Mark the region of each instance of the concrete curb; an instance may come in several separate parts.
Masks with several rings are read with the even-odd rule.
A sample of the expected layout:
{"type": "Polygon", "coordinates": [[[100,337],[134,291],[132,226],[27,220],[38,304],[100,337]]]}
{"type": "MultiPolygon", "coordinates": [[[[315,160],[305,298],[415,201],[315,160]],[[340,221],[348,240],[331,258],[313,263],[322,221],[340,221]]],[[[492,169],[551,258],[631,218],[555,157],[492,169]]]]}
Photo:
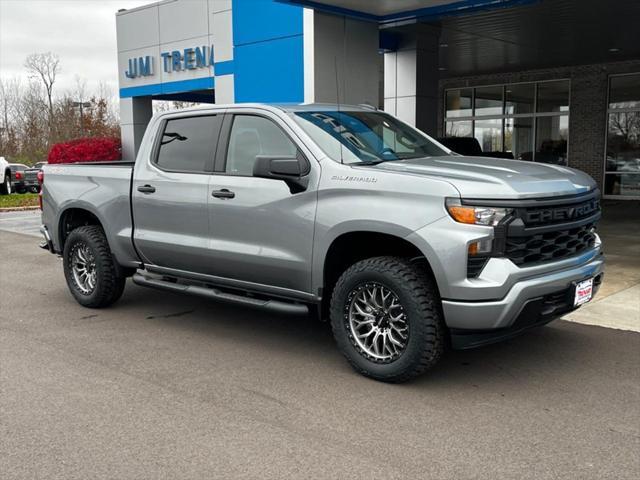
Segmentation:
{"type": "Polygon", "coordinates": [[[12,207],[0,208],[0,213],[4,212],[25,211],[38,210],[40,206],[25,206],[21,207],[12,207]]]}

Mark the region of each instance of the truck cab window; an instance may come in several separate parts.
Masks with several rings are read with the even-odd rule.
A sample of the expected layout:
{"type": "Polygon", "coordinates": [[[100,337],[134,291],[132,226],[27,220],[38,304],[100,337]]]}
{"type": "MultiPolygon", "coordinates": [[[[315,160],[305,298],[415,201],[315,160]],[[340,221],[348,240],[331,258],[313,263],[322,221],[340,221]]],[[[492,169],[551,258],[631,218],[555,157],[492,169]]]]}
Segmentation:
{"type": "Polygon", "coordinates": [[[173,171],[192,172],[204,172],[212,159],[219,127],[219,120],[218,116],[198,116],[172,119],[167,121],[161,137],[156,163],[161,169],[173,171]]]}
{"type": "Polygon", "coordinates": [[[263,117],[247,115],[237,115],[234,119],[229,140],[226,164],[226,172],[233,175],[252,176],[256,156],[261,155],[291,157],[296,156],[297,147],[274,122],[263,117]]]}

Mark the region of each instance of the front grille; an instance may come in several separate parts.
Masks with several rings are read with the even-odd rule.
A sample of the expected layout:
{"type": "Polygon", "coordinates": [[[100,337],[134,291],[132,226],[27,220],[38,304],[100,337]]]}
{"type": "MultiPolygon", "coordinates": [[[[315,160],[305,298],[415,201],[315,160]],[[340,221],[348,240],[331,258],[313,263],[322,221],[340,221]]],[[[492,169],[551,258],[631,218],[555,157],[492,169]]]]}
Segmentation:
{"type": "Polygon", "coordinates": [[[498,205],[514,209],[512,214],[494,228],[494,244],[492,253],[485,256],[468,256],[467,267],[467,278],[476,278],[480,274],[490,257],[506,257],[519,267],[526,267],[546,262],[557,261],[571,257],[593,248],[596,239],[595,226],[600,217],[599,192],[596,190],[584,195],[560,199],[527,200],[507,202],[489,201],[485,202],[469,200],[469,204],[489,205],[498,205]]]}
{"type": "Polygon", "coordinates": [[[525,225],[529,226],[548,225],[563,223],[580,220],[593,215],[600,211],[600,205],[597,197],[586,200],[579,200],[569,203],[564,203],[559,205],[524,207],[516,210],[518,217],[522,219],[525,225]]]}
{"type": "Polygon", "coordinates": [[[505,247],[505,256],[518,266],[527,266],[537,263],[567,258],[592,248],[595,242],[594,223],[589,223],[579,227],[547,231],[543,233],[521,236],[507,236],[505,247]]]}

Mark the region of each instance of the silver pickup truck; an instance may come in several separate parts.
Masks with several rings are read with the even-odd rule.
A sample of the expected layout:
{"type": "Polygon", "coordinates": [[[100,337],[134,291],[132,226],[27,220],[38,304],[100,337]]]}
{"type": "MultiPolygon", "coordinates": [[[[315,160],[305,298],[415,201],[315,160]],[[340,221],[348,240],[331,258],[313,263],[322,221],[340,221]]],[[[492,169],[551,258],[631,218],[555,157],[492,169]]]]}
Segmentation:
{"type": "Polygon", "coordinates": [[[331,105],[270,106],[249,104],[184,110],[155,115],[144,136],[135,163],[116,162],[45,166],[43,177],[43,247],[62,256],[66,281],[77,302],[88,307],[106,307],[121,297],[127,276],[136,284],[286,313],[311,313],[329,319],[340,350],[356,370],[377,380],[403,382],[434,366],[447,346],[470,348],[504,339],[557,318],[591,299],[603,279],[603,259],[596,224],[600,217],[599,192],[590,176],[567,167],[512,160],[460,156],[392,116],[374,109],[331,105]]]}

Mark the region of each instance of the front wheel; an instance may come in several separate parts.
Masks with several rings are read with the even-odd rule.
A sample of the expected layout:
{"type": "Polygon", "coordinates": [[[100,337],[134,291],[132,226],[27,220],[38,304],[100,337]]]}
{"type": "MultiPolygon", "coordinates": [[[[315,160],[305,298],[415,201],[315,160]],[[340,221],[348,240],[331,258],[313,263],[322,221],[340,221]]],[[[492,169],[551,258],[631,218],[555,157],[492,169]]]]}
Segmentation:
{"type": "Polygon", "coordinates": [[[444,350],[445,337],[439,296],[436,287],[427,274],[417,266],[402,258],[392,257],[376,257],[357,262],[344,272],[335,286],[331,301],[331,322],[334,336],[339,348],[355,370],[364,375],[382,381],[398,383],[412,379],[434,366],[440,358],[444,350]]]}
{"type": "Polygon", "coordinates": [[[109,306],[120,298],[124,290],[126,278],[118,267],[112,255],[102,228],[95,225],[78,227],[70,233],[64,245],[63,262],[65,277],[69,288],[72,294],[81,305],[91,308],[99,308],[109,306]]]}

